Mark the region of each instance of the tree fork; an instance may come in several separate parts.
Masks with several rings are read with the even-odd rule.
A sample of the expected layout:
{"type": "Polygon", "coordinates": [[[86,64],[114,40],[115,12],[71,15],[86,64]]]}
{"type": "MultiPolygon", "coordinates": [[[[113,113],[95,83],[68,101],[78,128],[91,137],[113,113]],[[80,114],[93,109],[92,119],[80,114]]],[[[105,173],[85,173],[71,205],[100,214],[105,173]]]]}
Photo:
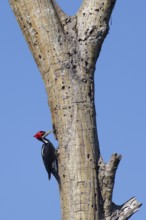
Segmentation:
{"type": "Polygon", "coordinates": [[[119,206],[115,205],[112,201],[112,195],[116,170],[120,161],[121,156],[117,154],[113,154],[108,164],[104,163],[101,157],[98,140],[96,122],[96,116],[94,102],[94,78],[95,64],[100,52],[101,47],[109,29],[108,23],[115,4],[116,0],[83,0],[82,4],[78,12],[73,16],[67,16],[60,8],[54,0],[9,0],[16,17],[37,64],[43,78],[49,100],[49,105],[51,110],[53,126],[55,131],[54,133],[59,143],[58,157],[59,167],[59,173],[61,181],[61,190],[60,194],[63,220],[102,220],[127,220],[134,212],[138,210],[141,204],[137,202],[135,198],[131,199],[123,205],[119,206]]]}

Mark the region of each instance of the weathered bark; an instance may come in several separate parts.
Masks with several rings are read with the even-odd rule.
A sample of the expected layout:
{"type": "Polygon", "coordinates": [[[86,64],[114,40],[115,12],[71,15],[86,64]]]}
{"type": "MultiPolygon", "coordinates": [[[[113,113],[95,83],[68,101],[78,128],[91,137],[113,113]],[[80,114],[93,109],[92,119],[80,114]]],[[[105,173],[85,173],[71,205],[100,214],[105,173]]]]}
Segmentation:
{"type": "Polygon", "coordinates": [[[139,208],[142,205],[134,198],[132,198],[123,204],[121,205],[115,205],[112,201],[112,196],[114,184],[115,176],[118,165],[121,159],[121,155],[115,154],[113,154],[109,162],[110,163],[105,164],[101,156],[98,162],[98,172],[99,188],[100,188],[99,192],[101,193],[100,198],[100,219],[113,220],[126,220],[130,218],[139,208]]]}
{"type": "Polygon", "coordinates": [[[94,220],[127,219],[139,208],[140,204],[133,198],[120,207],[112,203],[112,196],[115,174],[121,156],[114,154],[108,164],[105,164],[101,158],[97,134],[95,107],[94,104],[94,78],[95,64],[99,54],[103,41],[107,34],[109,29],[108,24],[111,13],[115,4],[115,0],[84,0],[79,10],[76,15],[71,17],[66,15],[53,0],[9,0],[18,21],[42,75],[45,85],[49,100],[49,105],[51,110],[54,133],[59,143],[59,154],[58,158],[59,166],[59,173],[61,181],[60,192],[62,211],[62,219],[65,220],[94,220]]]}

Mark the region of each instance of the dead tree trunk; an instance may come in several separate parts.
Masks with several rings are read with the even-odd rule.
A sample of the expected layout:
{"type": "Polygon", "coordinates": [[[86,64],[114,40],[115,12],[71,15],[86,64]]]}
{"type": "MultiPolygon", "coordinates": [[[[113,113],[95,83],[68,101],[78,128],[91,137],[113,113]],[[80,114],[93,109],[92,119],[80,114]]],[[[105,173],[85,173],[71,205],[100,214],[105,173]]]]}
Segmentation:
{"type": "Polygon", "coordinates": [[[131,199],[119,207],[112,202],[112,195],[116,170],[118,166],[121,156],[114,153],[107,165],[103,161],[100,152],[97,134],[96,117],[94,102],[94,74],[96,61],[100,52],[101,46],[109,30],[108,22],[116,1],[117,0],[83,0],[82,4],[76,15],[71,17],[66,15],[58,6],[54,0],[9,0],[12,8],[42,75],[45,85],[49,100],[49,105],[51,110],[54,133],[59,143],[59,155],[58,159],[59,165],[59,173],[61,181],[60,194],[63,220],[94,220],[127,220],[134,212],[138,210],[141,204],[137,202],[135,198],[131,199]]]}

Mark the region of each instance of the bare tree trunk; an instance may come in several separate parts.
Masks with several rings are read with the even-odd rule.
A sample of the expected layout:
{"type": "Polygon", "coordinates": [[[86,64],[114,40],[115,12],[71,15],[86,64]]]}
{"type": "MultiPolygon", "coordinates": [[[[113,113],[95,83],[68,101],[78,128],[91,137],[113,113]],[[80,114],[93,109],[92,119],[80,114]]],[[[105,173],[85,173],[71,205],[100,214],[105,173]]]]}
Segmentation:
{"type": "Polygon", "coordinates": [[[96,61],[100,52],[101,46],[108,32],[108,25],[109,19],[115,4],[115,0],[83,0],[82,4],[76,15],[71,17],[66,15],[58,6],[54,0],[9,0],[18,21],[42,75],[45,85],[49,100],[49,105],[51,110],[54,133],[59,143],[59,154],[58,158],[59,166],[59,173],[61,181],[60,194],[63,220],[97,220],[101,219],[106,220],[127,220],[134,212],[138,210],[141,204],[137,202],[134,197],[124,204],[120,206],[115,205],[112,201],[112,195],[114,183],[115,173],[121,157],[121,155],[113,154],[109,163],[105,164],[101,158],[97,134],[95,106],[94,105],[94,74],[96,61]]]}

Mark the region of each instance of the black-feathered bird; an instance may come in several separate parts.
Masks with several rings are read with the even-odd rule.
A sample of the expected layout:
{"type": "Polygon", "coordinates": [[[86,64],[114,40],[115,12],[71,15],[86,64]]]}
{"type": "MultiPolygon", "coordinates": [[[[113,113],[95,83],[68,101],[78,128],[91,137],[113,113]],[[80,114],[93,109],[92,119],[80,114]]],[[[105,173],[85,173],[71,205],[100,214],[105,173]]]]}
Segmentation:
{"type": "Polygon", "coordinates": [[[59,184],[60,180],[58,174],[58,170],[57,155],[56,150],[52,143],[45,137],[54,131],[46,131],[48,132],[42,131],[37,132],[34,136],[37,139],[42,142],[43,142],[42,148],[41,152],[43,161],[46,169],[48,173],[48,177],[50,181],[51,176],[51,172],[52,173],[58,182],[59,184]]]}

